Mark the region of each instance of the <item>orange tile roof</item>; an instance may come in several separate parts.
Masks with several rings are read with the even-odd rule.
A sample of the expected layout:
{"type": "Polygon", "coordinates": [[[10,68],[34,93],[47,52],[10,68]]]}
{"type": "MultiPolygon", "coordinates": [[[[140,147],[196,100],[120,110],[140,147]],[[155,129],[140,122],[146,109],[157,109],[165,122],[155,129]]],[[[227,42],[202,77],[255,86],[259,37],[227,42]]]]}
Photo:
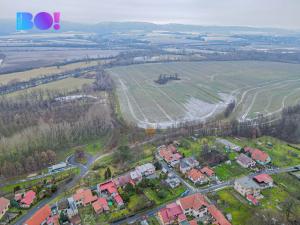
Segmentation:
{"type": "Polygon", "coordinates": [[[198,193],[192,195],[179,199],[179,201],[181,206],[184,210],[191,209],[198,210],[203,206],[208,206],[208,204],[205,198],[202,194],[198,193]]]}
{"type": "Polygon", "coordinates": [[[93,203],[92,206],[94,210],[96,213],[104,211],[103,210],[102,204],[98,201],[97,201],[93,203]]]}
{"type": "Polygon", "coordinates": [[[29,219],[23,224],[26,225],[39,225],[43,222],[49,217],[51,216],[51,210],[49,206],[50,205],[45,205],[44,207],[40,209],[29,219]]]}
{"type": "Polygon", "coordinates": [[[82,201],[84,205],[86,205],[93,202],[97,200],[97,196],[93,196],[92,191],[89,189],[80,189],[75,192],[77,193],[73,195],[74,200],[76,201],[80,200],[82,201]]]}
{"type": "Polygon", "coordinates": [[[210,168],[206,166],[207,167],[205,167],[200,170],[203,174],[204,173],[209,176],[213,176],[214,175],[214,171],[210,168]]]}
{"type": "Polygon", "coordinates": [[[194,168],[190,170],[187,175],[188,175],[188,177],[192,179],[194,181],[200,180],[205,178],[205,175],[198,170],[194,168]]]}
{"type": "Polygon", "coordinates": [[[222,225],[231,225],[231,224],[224,216],[216,207],[215,205],[210,205],[208,208],[209,213],[210,213],[215,220],[215,223],[213,224],[222,225]]]}
{"type": "Polygon", "coordinates": [[[251,155],[252,159],[257,160],[262,162],[266,162],[269,157],[270,156],[266,153],[258,149],[255,149],[255,150],[251,152],[251,155]]]}

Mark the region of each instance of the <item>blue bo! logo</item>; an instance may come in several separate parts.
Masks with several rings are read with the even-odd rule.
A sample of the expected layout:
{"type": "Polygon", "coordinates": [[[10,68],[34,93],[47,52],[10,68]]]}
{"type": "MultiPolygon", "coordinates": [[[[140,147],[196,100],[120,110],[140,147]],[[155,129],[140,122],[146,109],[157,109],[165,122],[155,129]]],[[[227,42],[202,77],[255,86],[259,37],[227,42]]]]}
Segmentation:
{"type": "Polygon", "coordinates": [[[51,28],[53,24],[54,23],[53,29],[54,27],[55,31],[60,29],[60,23],[59,25],[60,17],[60,12],[57,12],[53,13],[53,18],[52,15],[46,12],[41,12],[35,15],[34,20],[32,14],[27,12],[17,12],[16,17],[16,25],[17,31],[22,30],[28,30],[32,29],[35,24],[35,27],[41,30],[47,30],[51,28]]]}

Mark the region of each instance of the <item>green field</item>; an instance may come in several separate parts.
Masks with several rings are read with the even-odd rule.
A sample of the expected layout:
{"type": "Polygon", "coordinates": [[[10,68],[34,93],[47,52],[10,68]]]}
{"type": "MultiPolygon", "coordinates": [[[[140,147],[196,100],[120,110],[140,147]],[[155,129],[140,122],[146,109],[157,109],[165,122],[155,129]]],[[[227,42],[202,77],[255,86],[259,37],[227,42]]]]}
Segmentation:
{"type": "Polygon", "coordinates": [[[82,85],[87,84],[91,84],[95,81],[93,79],[77,78],[67,78],[65,79],[56,81],[45,84],[40,85],[35,87],[24,90],[18,91],[8,94],[8,96],[14,96],[22,94],[26,92],[30,92],[30,91],[42,89],[42,90],[61,91],[69,92],[81,89],[82,85]]]}
{"type": "Polygon", "coordinates": [[[144,64],[116,67],[108,70],[112,75],[117,85],[117,93],[120,100],[121,110],[125,119],[144,127],[160,125],[162,127],[182,121],[193,120],[203,120],[222,111],[226,105],[226,102],[236,99],[237,108],[235,114],[239,119],[244,119],[256,117],[258,112],[268,114],[279,112],[284,106],[293,105],[300,101],[300,65],[284,63],[252,61],[238,61],[232,62],[228,61],[226,62],[181,62],[144,64]],[[178,73],[181,80],[177,81],[171,81],[164,85],[159,85],[154,82],[160,74],[173,74],[178,73]]]}

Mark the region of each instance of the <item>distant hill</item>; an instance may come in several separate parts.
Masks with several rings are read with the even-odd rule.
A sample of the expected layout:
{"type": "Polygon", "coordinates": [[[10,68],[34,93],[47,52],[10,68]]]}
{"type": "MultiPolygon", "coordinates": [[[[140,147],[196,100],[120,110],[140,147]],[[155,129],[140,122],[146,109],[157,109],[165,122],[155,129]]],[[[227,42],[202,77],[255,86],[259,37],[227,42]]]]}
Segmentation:
{"type": "MultiPolygon", "coordinates": [[[[282,29],[274,28],[256,28],[252,27],[230,26],[203,26],[197,25],[175,24],[158,24],[143,22],[104,22],[93,24],[84,24],[62,21],[61,26],[61,32],[72,31],[103,33],[123,32],[127,32],[133,30],[141,30],[145,31],[162,30],[170,32],[190,32],[213,33],[219,34],[244,33],[255,33],[278,34],[296,34],[296,32],[282,29]]],[[[14,20],[0,20],[0,35],[10,34],[15,32],[16,25],[14,20]]],[[[45,32],[34,29],[30,32],[45,32]]],[[[48,32],[52,32],[51,30],[48,32]]]]}

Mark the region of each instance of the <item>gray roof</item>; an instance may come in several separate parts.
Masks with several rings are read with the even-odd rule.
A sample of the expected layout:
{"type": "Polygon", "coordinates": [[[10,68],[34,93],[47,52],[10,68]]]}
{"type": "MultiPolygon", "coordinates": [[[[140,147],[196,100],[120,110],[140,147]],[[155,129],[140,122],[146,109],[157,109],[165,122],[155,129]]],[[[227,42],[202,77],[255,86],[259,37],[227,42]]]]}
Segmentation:
{"type": "Polygon", "coordinates": [[[249,157],[246,155],[242,153],[238,156],[237,160],[244,164],[248,164],[253,162],[253,160],[249,157]]]}
{"type": "Polygon", "coordinates": [[[250,178],[248,177],[242,177],[244,178],[240,178],[235,181],[235,182],[240,184],[242,186],[248,188],[252,188],[259,189],[260,187],[259,185],[250,178]]]}

